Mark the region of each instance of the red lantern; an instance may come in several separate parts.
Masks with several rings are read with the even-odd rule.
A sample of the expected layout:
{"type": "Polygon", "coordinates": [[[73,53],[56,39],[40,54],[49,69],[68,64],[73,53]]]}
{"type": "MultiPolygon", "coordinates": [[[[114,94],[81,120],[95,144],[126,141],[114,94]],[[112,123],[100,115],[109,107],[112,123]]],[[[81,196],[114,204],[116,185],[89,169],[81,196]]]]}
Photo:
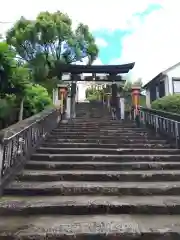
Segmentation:
{"type": "Polygon", "coordinates": [[[135,112],[135,115],[138,115],[139,113],[139,111],[140,107],[139,109],[140,99],[140,88],[136,87],[135,87],[133,88],[132,89],[132,95],[131,93],[132,97],[132,104],[134,108],[135,112]]]}

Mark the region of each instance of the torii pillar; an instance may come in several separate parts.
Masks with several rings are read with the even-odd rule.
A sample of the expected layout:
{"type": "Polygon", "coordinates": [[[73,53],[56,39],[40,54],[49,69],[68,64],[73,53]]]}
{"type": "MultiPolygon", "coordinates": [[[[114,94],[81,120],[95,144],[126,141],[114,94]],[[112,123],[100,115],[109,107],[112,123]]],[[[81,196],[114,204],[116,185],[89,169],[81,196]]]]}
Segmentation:
{"type": "Polygon", "coordinates": [[[75,74],[71,74],[71,82],[72,80],[71,87],[71,118],[75,118],[76,116],[76,100],[77,86],[78,76],[75,74]]]}
{"type": "Polygon", "coordinates": [[[115,81],[116,74],[110,74],[109,77],[110,75],[110,79],[112,82],[111,88],[112,96],[112,101],[116,108],[116,111],[118,107],[117,98],[118,91],[117,84],[113,81],[115,81]]]}

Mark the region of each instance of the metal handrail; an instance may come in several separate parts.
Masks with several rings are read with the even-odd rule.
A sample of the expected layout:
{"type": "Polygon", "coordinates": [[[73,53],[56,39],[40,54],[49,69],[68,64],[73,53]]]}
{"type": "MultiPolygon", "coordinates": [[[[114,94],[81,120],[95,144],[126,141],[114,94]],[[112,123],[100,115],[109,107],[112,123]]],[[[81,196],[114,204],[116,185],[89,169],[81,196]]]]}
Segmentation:
{"type": "Polygon", "coordinates": [[[5,183],[14,173],[17,169],[24,165],[34,150],[45,137],[49,133],[56,127],[61,119],[61,115],[59,109],[52,108],[48,110],[47,109],[36,115],[19,123],[13,125],[8,128],[1,131],[3,135],[0,147],[0,188],[2,188],[5,183]],[[6,134],[10,134],[10,136],[5,136],[6,134]]]}
{"type": "Polygon", "coordinates": [[[54,111],[55,111],[55,108],[51,108],[51,111],[47,112],[47,114],[45,115],[42,114],[47,111],[47,109],[43,111],[39,114],[39,113],[35,115],[30,117],[27,119],[22,120],[21,123],[16,123],[0,131],[0,135],[3,135],[3,139],[9,140],[10,139],[24,131],[26,129],[30,127],[34,124],[40,121],[44,118],[48,116],[54,111]],[[15,131],[16,131],[15,133],[8,137],[4,136],[7,134],[8,131],[10,133],[13,126],[15,127],[15,131]],[[26,123],[27,121],[27,126],[24,126],[22,129],[18,130],[18,127],[24,123],[26,123]],[[29,124],[30,119],[31,120],[33,120],[33,122],[29,124]],[[38,118],[36,119],[34,118],[38,117],[39,115],[39,120],[38,118]],[[17,132],[16,130],[17,128],[17,132]]]}
{"type": "Polygon", "coordinates": [[[140,119],[140,124],[155,130],[155,132],[161,135],[165,135],[170,141],[175,141],[176,147],[179,148],[180,148],[180,119],[178,120],[177,121],[179,115],[175,114],[177,115],[172,114],[172,118],[173,119],[170,118],[171,114],[172,113],[167,113],[167,117],[166,114],[166,112],[160,111],[160,114],[162,115],[158,115],[158,111],[150,109],[140,107],[140,116],[139,121],[140,119]],[[176,117],[176,119],[173,118],[175,115],[176,117]]]}

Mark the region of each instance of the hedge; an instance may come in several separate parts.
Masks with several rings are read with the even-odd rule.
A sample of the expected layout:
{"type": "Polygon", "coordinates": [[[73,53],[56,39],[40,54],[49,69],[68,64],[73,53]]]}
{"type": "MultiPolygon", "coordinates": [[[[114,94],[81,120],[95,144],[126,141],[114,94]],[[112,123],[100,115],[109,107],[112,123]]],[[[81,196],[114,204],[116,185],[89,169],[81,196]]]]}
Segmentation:
{"type": "Polygon", "coordinates": [[[180,114],[180,94],[175,94],[173,95],[165,96],[154,101],[153,101],[151,105],[152,109],[160,110],[174,113],[180,114]]]}

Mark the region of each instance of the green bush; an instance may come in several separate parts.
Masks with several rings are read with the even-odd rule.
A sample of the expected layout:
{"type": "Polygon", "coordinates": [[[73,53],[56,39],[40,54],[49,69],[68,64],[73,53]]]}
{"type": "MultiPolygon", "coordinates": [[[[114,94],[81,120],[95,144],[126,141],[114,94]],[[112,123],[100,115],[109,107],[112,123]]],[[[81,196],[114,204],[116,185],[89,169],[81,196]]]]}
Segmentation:
{"type": "Polygon", "coordinates": [[[142,95],[140,97],[140,106],[146,107],[146,96],[142,95]]]}
{"type": "Polygon", "coordinates": [[[99,100],[97,95],[89,95],[86,99],[89,101],[95,101],[99,100]]]}
{"type": "Polygon", "coordinates": [[[15,95],[11,94],[13,95],[6,95],[5,98],[1,99],[3,98],[0,98],[0,119],[4,119],[11,115],[13,110],[15,107],[15,102],[16,98],[15,95]]]}
{"type": "Polygon", "coordinates": [[[180,94],[173,94],[175,95],[171,95],[160,98],[152,102],[151,106],[153,109],[165,111],[175,113],[180,114],[180,94]]]}
{"type": "Polygon", "coordinates": [[[42,87],[41,85],[35,84],[33,85],[29,85],[26,90],[26,95],[24,105],[25,115],[32,115],[37,113],[45,109],[47,106],[52,104],[52,100],[48,93],[46,88],[42,87]]]}
{"type": "Polygon", "coordinates": [[[94,88],[90,88],[86,89],[86,99],[89,101],[96,101],[100,99],[101,94],[101,90],[98,90],[94,88]]]}

